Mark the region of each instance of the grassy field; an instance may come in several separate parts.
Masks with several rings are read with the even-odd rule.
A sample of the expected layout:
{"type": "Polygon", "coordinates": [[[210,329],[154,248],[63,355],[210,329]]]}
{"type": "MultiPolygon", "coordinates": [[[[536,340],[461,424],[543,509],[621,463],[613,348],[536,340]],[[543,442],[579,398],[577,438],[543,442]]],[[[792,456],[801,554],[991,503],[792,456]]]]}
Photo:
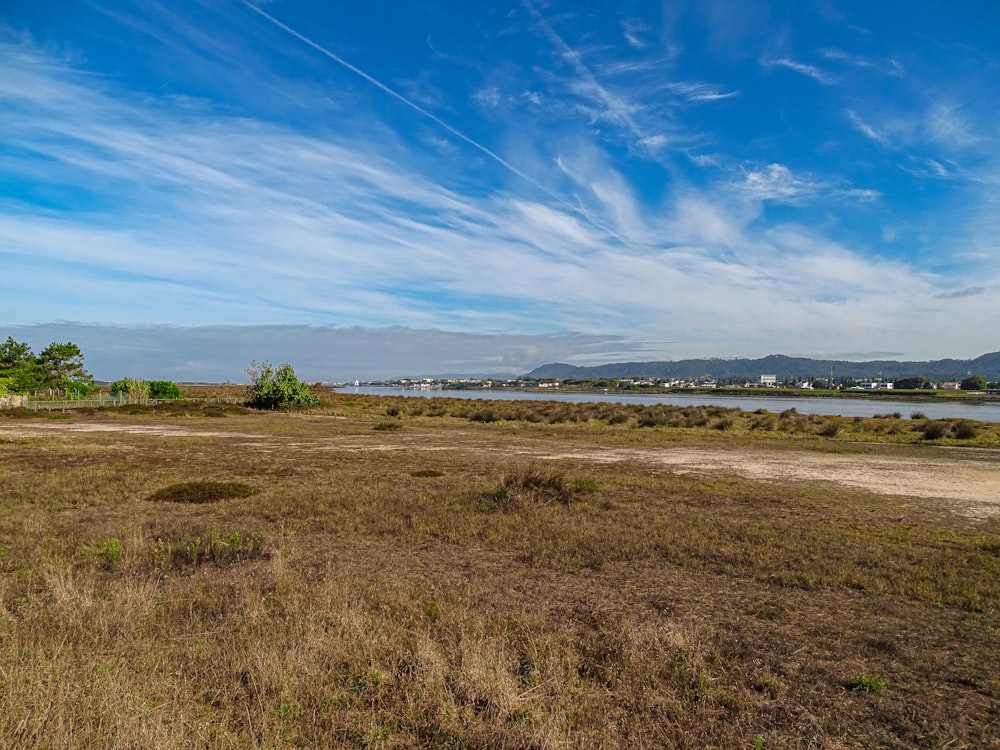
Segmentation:
{"type": "Polygon", "coordinates": [[[1000,739],[1000,518],[969,517],[931,498],[879,494],[830,482],[751,479],[724,472],[683,472],[629,457],[631,451],[698,450],[956,461],[971,450],[988,462],[1000,443],[997,425],[888,416],[861,419],[690,408],[328,395],[323,406],[306,413],[256,413],[228,405],[129,407],[64,414],[0,413],[0,746],[23,748],[439,748],[998,748],[1000,739]]]}

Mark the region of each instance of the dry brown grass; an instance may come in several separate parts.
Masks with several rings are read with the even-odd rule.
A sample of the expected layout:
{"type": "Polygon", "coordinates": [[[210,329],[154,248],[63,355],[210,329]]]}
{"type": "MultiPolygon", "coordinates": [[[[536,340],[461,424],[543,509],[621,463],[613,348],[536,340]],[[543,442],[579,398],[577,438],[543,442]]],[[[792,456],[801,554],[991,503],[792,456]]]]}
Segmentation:
{"type": "MultiPolygon", "coordinates": [[[[576,447],[707,445],[735,450],[749,444],[781,450],[864,450],[844,434],[890,442],[892,417],[861,423],[840,419],[835,435],[822,436],[831,419],[686,410],[651,413],[592,404],[575,412],[564,404],[485,413],[482,406],[408,399],[386,401],[344,396],[309,414],[208,413],[182,409],[70,416],[69,425],[172,428],[172,434],[31,430],[46,417],[5,422],[0,431],[0,677],[0,746],[24,748],[353,747],[547,748],[734,747],[795,748],[1000,747],[1000,526],[951,514],[930,500],[879,496],[817,482],[777,484],[721,475],[682,475],[636,462],[603,463],[580,458],[576,447]],[[187,482],[258,489],[214,503],[152,502],[154,493],[187,482]],[[871,679],[884,681],[884,690],[855,689],[871,679]],[[374,431],[389,415],[400,428],[374,431]],[[498,497],[514,499],[495,513],[498,497]]],[[[907,446],[882,445],[880,456],[937,450],[919,433],[906,432],[907,446]]],[[[978,426],[972,442],[989,440],[992,428],[978,426]]]]}

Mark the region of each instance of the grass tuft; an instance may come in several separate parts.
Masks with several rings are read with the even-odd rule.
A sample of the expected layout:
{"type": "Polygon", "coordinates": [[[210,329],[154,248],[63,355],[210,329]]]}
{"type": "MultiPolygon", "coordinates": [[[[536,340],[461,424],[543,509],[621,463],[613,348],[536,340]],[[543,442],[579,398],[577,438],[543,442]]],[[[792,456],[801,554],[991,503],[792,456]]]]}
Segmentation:
{"type": "Polygon", "coordinates": [[[568,481],[562,472],[545,473],[537,469],[530,468],[521,471],[503,475],[497,488],[481,497],[481,503],[484,508],[490,510],[512,511],[532,507],[545,506],[556,504],[567,506],[573,501],[579,490],[576,484],[568,481]]]}
{"type": "Polygon", "coordinates": [[[847,688],[853,692],[864,692],[876,694],[880,694],[884,692],[886,688],[886,682],[881,678],[867,673],[863,673],[850,680],[847,684],[847,688]]]}

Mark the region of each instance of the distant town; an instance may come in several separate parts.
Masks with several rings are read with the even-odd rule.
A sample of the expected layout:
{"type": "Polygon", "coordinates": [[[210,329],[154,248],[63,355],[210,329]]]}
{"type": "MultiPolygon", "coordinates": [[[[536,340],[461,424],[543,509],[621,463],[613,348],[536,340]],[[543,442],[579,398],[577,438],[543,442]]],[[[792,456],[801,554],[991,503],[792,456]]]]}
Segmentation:
{"type": "Polygon", "coordinates": [[[333,388],[358,387],[376,387],[418,391],[437,390],[488,390],[495,389],[551,391],[603,391],[696,390],[724,389],[729,390],[762,389],[830,394],[849,392],[862,393],[869,392],[900,391],[924,393],[939,391],[962,391],[969,395],[1000,396],[1000,383],[989,383],[981,376],[970,376],[960,381],[932,381],[922,377],[911,377],[893,381],[878,377],[858,380],[848,377],[838,379],[824,378],[795,378],[780,380],[777,375],[761,374],[756,380],[734,379],[718,380],[709,376],[687,379],[661,378],[543,378],[521,377],[508,379],[498,378],[405,378],[347,382],[330,384],[333,388]]]}

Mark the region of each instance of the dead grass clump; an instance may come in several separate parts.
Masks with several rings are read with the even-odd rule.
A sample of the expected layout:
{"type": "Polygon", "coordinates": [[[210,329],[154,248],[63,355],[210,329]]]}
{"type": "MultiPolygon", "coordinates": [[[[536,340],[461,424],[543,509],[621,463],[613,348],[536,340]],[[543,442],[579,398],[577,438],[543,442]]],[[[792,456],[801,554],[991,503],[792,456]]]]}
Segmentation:
{"type": "Polygon", "coordinates": [[[557,472],[546,473],[536,469],[530,468],[521,471],[503,475],[497,488],[481,496],[479,505],[485,510],[512,511],[532,507],[546,506],[556,504],[567,506],[573,501],[578,491],[577,485],[567,480],[564,474],[557,472]]]}
{"type": "Polygon", "coordinates": [[[191,481],[174,484],[160,489],[150,495],[147,499],[151,501],[196,504],[213,503],[225,500],[248,497],[257,493],[258,489],[251,485],[239,482],[199,481],[191,481]]]}

